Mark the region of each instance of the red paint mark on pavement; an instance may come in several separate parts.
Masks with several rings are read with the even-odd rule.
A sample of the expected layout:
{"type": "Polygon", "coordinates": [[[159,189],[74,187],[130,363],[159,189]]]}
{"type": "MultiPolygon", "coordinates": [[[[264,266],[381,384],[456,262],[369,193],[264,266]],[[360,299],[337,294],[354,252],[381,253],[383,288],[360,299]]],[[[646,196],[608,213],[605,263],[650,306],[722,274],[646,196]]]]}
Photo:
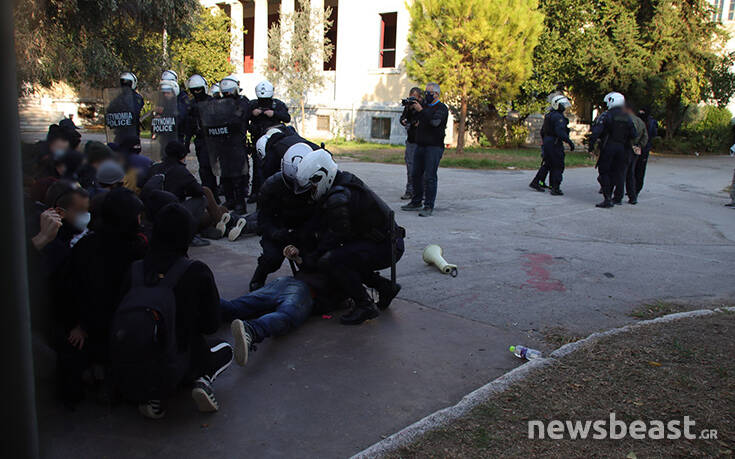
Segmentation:
{"type": "Polygon", "coordinates": [[[566,289],[562,282],[552,278],[549,272],[544,266],[553,264],[553,259],[551,255],[545,254],[525,254],[524,257],[527,261],[524,262],[524,269],[529,278],[526,284],[540,291],[546,292],[551,291],[565,291],[566,289]]]}

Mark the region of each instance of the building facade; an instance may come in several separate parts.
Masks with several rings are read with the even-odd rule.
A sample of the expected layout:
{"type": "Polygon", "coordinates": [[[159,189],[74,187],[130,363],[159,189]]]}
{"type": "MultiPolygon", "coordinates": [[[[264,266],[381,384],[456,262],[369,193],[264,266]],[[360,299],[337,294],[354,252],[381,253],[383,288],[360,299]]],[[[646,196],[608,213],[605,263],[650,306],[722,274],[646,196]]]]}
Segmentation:
{"type": "MultiPolygon", "coordinates": [[[[326,83],[322,90],[308,95],[303,136],[316,139],[338,137],[362,139],[375,142],[401,144],[405,142],[406,132],[399,122],[402,107],[400,102],[413,86],[424,86],[426,82],[412,82],[405,71],[405,60],[409,52],[407,39],[410,19],[404,0],[300,0],[309,2],[313,11],[331,10],[332,28],[326,33],[334,47],[334,55],[322,65],[326,83]]],[[[254,97],[254,86],[262,80],[268,53],[268,29],[282,17],[299,8],[299,0],[232,0],[226,1],[200,0],[205,7],[219,7],[230,16],[232,41],[230,57],[246,96],[254,97]]],[[[447,144],[453,143],[454,135],[453,122],[449,121],[447,129],[447,144]]],[[[300,120],[294,120],[294,125],[300,128],[300,120]]],[[[275,87],[275,97],[279,97],[279,88],[275,87]]]]}

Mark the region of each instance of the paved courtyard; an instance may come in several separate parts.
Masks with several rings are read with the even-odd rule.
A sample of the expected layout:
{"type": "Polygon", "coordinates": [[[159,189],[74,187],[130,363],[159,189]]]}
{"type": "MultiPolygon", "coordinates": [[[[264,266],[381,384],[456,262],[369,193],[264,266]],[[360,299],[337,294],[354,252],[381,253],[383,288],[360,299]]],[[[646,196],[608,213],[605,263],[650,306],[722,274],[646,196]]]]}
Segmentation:
{"type": "MultiPolygon", "coordinates": [[[[562,327],[572,335],[582,335],[634,321],[627,313],[640,303],[659,300],[712,301],[735,298],[735,210],[723,206],[735,163],[730,157],[708,158],[651,158],[645,187],[637,206],[625,205],[609,210],[597,209],[596,171],[589,168],[567,170],[562,188],[567,195],[555,197],[529,190],[530,171],[479,171],[440,169],[437,207],[433,217],[426,219],[398,210],[406,173],[401,166],[348,162],[339,165],[361,177],[396,210],[399,224],[407,228],[406,252],[398,265],[399,282],[404,286],[397,300],[381,317],[358,327],[340,326],[337,317],[315,317],[294,334],[260,345],[245,369],[234,366],[214,383],[221,411],[213,415],[199,414],[185,392],[172,403],[165,421],[142,420],[133,406],[106,408],[89,401],[72,413],[50,400],[49,393],[41,393],[39,420],[44,457],[170,458],[295,457],[347,457],[432,412],[457,402],[463,395],[522,363],[507,350],[510,344],[522,343],[549,350],[540,337],[545,328],[562,327]],[[431,242],[443,247],[446,260],[459,266],[459,276],[453,279],[422,263],[421,252],[431,242]]],[[[213,268],[223,298],[244,294],[259,251],[257,238],[245,238],[233,243],[225,239],[205,248],[191,250],[190,256],[206,261],[213,268]]],[[[228,337],[226,326],[220,336],[228,337]]]]}

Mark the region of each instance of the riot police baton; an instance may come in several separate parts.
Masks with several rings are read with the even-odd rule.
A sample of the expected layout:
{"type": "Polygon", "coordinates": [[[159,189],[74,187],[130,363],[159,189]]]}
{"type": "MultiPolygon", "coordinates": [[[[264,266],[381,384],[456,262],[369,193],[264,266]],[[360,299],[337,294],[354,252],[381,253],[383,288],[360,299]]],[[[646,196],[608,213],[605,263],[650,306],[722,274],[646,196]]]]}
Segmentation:
{"type": "Polygon", "coordinates": [[[293,260],[289,259],[289,263],[292,271],[292,275],[295,276],[296,276],[299,271],[296,266],[295,262],[293,260]]]}
{"type": "Polygon", "coordinates": [[[390,230],[389,239],[390,237],[391,251],[391,273],[390,275],[391,287],[395,292],[396,284],[396,225],[394,217],[396,215],[392,209],[389,214],[390,230]]]}

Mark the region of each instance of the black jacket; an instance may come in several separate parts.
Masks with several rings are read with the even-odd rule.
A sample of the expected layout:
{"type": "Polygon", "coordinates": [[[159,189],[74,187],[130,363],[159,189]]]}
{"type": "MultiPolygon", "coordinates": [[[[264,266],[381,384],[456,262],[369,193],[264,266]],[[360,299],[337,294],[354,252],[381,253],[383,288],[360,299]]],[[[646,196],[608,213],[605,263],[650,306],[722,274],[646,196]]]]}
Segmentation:
{"type": "Polygon", "coordinates": [[[416,113],[415,118],[418,122],[416,134],[416,144],[424,146],[444,146],[445,133],[448,117],[448,107],[440,101],[432,105],[424,106],[420,112],[416,113]]]}
{"type": "Polygon", "coordinates": [[[320,147],[298,135],[292,127],[286,127],[286,132],[273,134],[268,140],[266,147],[266,155],[263,162],[262,172],[264,177],[267,178],[280,171],[282,159],[288,149],[296,143],[304,143],[308,145],[314,150],[320,147]]]}
{"type": "Polygon", "coordinates": [[[400,118],[400,122],[407,130],[407,137],[406,141],[412,143],[416,143],[416,137],[417,125],[416,114],[414,110],[409,106],[405,106],[402,113],[400,118]]]}
{"type": "Polygon", "coordinates": [[[256,142],[258,138],[264,134],[268,128],[280,124],[290,123],[291,118],[287,106],[281,101],[277,99],[254,99],[249,101],[249,113],[250,121],[249,130],[253,142],[256,142]],[[257,108],[264,110],[274,110],[274,115],[269,117],[262,113],[257,116],[253,116],[251,112],[257,108]]]}
{"type": "Polygon", "coordinates": [[[259,207],[257,222],[258,222],[258,233],[265,238],[281,242],[293,243],[300,246],[304,243],[303,238],[309,237],[302,233],[314,215],[315,205],[309,201],[307,194],[295,195],[290,187],[285,184],[281,171],[266,179],[260,190],[258,203],[259,207]]]}
{"type": "Polygon", "coordinates": [[[139,185],[142,189],[148,181],[155,175],[162,174],[165,176],[163,189],[174,194],[182,201],[189,197],[195,198],[204,196],[202,186],[191,173],[184,164],[175,159],[166,157],[162,162],[153,165],[139,185]]]}

